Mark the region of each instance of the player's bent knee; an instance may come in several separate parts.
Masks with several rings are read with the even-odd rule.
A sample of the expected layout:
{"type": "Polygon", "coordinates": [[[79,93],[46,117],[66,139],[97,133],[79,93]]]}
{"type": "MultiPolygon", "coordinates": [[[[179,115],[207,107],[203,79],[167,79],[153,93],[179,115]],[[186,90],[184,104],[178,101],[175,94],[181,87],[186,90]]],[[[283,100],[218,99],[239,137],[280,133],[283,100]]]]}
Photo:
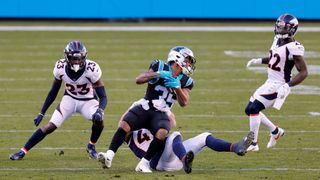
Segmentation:
{"type": "Polygon", "coordinates": [[[129,125],[126,121],[122,121],[119,123],[119,127],[123,129],[124,131],[129,132],[131,131],[131,127],[129,125]]]}
{"type": "Polygon", "coordinates": [[[247,115],[254,114],[259,114],[260,111],[266,108],[264,106],[260,101],[256,100],[254,102],[250,102],[247,106],[245,110],[245,112],[247,115]]]}
{"type": "Polygon", "coordinates": [[[156,132],[155,137],[161,140],[164,140],[166,137],[168,133],[168,130],[162,128],[160,129],[156,132]]]}
{"type": "Polygon", "coordinates": [[[57,129],[57,126],[50,122],[47,124],[42,128],[41,129],[44,134],[49,134],[53,132],[57,129]]]}

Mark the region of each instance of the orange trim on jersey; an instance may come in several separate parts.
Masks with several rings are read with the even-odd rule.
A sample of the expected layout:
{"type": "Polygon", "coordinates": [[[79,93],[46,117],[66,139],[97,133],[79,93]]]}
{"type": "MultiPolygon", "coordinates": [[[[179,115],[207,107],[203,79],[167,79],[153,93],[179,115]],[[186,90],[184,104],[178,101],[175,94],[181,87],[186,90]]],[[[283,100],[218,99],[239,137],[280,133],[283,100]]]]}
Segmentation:
{"type": "Polygon", "coordinates": [[[232,152],[232,150],[233,144],[231,142],[230,147],[230,152],[232,152]]]}
{"type": "Polygon", "coordinates": [[[258,116],[259,114],[260,113],[256,114],[249,114],[249,116],[258,116]]]}

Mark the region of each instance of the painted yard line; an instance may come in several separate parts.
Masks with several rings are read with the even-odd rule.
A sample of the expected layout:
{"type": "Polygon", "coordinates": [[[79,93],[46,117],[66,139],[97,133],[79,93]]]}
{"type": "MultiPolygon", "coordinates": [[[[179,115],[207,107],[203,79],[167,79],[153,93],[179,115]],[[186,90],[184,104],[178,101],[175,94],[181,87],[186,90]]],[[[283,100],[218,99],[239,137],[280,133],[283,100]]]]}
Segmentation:
{"type": "MultiPolygon", "coordinates": [[[[320,170],[320,169],[312,168],[292,168],[288,167],[274,168],[261,167],[259,168],[211,168],[193,168],[194,171],[215,171],[213,172],[222,171],[248,171],[284,171],[313,172],[319,172],[320,170]]],[[[49,172],[56,171],[87,171],[98,170],[102,170],[102,168],[96,168],[76,167],[72,168],[68,167],[54,168],[53,167],[45,168],[11,168],[3,167],[5,168],[0,168],[0,171],[4,172],[7,171],[14,171],[18,172],[27,171],[51,171],[49,172]]],[[[111,171],[123,170],[123,168],[117,168],[113,167],[111,171]]]]}
{"type": "MultiPolygon", "coordinates": [[[[272,32],[274,29],[274,27],[268,26],[201,26],[203,27],[195,26],[0,26],[0,31],[75,31],[79,32],[80,31],[104,31],[137,32],[272,32]]],[[[300,27],[298,32],[320,32],[320,27],[300,27]]]]}
{"type": "MultiPolygon", "coordinates": [[[[196,130],[175,130],[185,134],[194,134],[206,132],[217,133],[246,133],[249,131],[247,130],[213,130],[200,129],[196,130]]],[[[0,133],[31,133],[36,131],[36,129],[32,130],[26,130],[8,129],[0,129],[0,133]]],[[[286,130],[287,133],[299,133],[303,134],[308,133],[320,133],[320,130],[286,130]]],[[[55,133],[76,133],[91,132],[90,128],[86,130],[56,130],[55,133]]],[[[114,130],[105,130],[102,132],[107,133],[113,133],[116,131],[114,130]]],[[[261,130],[259,132],[264,133],[268,133],[270,132],[265,130],[261,130]]]]}
{"type": "MultiPolygon", "coordinates": [[[[176,116],[178,116],[181,118],[247,118],[247,116],[245,115],[217,115],[213,113],[214,114],[196,114],[182,115],[176,114],[176,116]]],[[[309,118],[314,116],[312,116],[307,114],[305,115],[268,115],[268,117],[279,118],[309,118]]],[[[0,118],[27,118],[34,117],[34,115],[18,114],[0,114],[0,118]]],[[[111,117],[118,117],[122,115],[120,114],[111,114],[109,113],[104,116],[111,117]]],[[[82,117],[82,115],[81,115],[77,113],[72,116],[78,117],[82,117]]],[[[49,116],[50,118],[50,114],[46,114],[48,118],[49,116]]]]}
{"type": "MultiPolygon", "coordinates": [[[[60,150],[86,150],[86,147],[36,147],[32,149],[33,151],[36,150],[53,150],[51,151],[60,150]]],[[[289,148],[272,148],[271,150],[279,151],[290,150],[296,151],[297,150],[302,151],[300,150],[307,151],[319,151],[320,149],[320,148],[316,147],[304,148],[293,148],[287,147],[289,148]]],[[[0,149],[1,150],[17,150],[21,148],[12,147],[6,148],[4,147],[0,148],[0,149]]],[[[127,147],[120,147],[119,150],[127,151],[131,149],[127,147]]],[[[97,150],[104,151],[106,150],[106,147],[101,147],[103,148],[96,148],[97,150]]]]}

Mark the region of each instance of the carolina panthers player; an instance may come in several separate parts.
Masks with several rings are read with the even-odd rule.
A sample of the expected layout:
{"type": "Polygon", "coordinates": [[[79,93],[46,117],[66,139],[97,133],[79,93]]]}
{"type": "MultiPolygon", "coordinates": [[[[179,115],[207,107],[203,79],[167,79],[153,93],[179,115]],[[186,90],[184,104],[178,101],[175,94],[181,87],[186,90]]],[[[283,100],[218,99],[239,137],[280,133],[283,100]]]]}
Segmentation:
{"type": "Polygon", "coordinates": [[[194,72],[196,60],[193,53],[189,48],[182,46],[178,46],[171,49],[168,55],[167,64],[161,60],[153,60],[148,71],[137,76],[136,81],[137,84],[141,84],[148,83],[147,89],[144,98],[138,101],[125,113],[120,121],[118,129],[114,135],[110,144],[109,149],[106,153],[99,153],[99,160],[101,160],[105,163],[107,168],[111,167],[112,160],[118,149],[124,141],[126,135],[132,131],[144,128],[149,129],[154,136],[154,138],[149,147],[145,155],[136,167],[135,170],[139,172],[149,173],[152,172],[149,165],[149,161],[159,150],[164,148],[165,139],[170,129],[170,122],[169,117],[170,109],[177,100],[181,107],[185,107],[189,101],[189,94],[193,86],[193,81],[191,77],[188,77],[194,72]]]}
{"type": "Polygon", "coordinates": [[[298,28],[298,21],[295,16],[288,14],[282,14],[277,20],[275,24],[275,35],[273,43],[269,51],[269,57],[253,59],[247,62],[247,67],[256,64],[268,64],[268,78],[266,82],[256,90],[247,106],[245,110],[246,114],[249,116],[250,124],[250,130],[255,133],[255,138],[253,143],[248,149],[248,151],[259,151],[258,140],[258,134],[260,123],[264,124],[270,131],[270,139],[266,147],[269,148],[274,147],[278,139],[284,135],[284,129],[278,127],[271,122],[261,111],[269,107],[273,107],[279,110],[290,92],[290,88],[302,82],[307,77],[308,73],[307,66],[304,60],[304,46],[294,39],[296,33],[298,28]],[[291,72],[294,66],[295,66],[299,73],[292,79],[291,76],[291,72]]]}
{"type": "MultiPolygon", "coordinates": [[[[180,132],[175,131],[171,134],[165,139],[165,147],[163,151],[157,152],[155,156],[151,159],[150,164],[151,168],[155,170],[162,171],[177,171],[183,168],[186,173],[192,173],[192,164],[194,155],[199,153],[205,146],[215,151],[220,152],[233,152],[240,156],[245,155],[247,149],[252,142],[254,136],[254,132],[250,132],[243,139],[236,143],[232,143],[216,138],[209,133],[205,132],[184,141],[182,141],[182,136],[180,132]]],[[[125,141],[133,153],[140,159],[144,157],[154,137],[150,131],[146,129],[140,129],[127,134],[125,141]]],[[[102,159],[99,159],[102,164],[102,168],[107,168],[105,161],[104,156],[100,155],[102,159]]]]}
{"type": "Polygon", "coordinates": [[[102,73],[98,64],[91,60],[87,59],[87,51],[83,43],[79,41],[72,41],[66,45],[64,52],[64,59],[61,59],[56,62],[53,72],[54,76],[54,81],[40,112],[34,120],[34,124],[38,126],[42,120],[47,110],[54,101],[60,89],[62,82],[64,82],[65,88],[64,94],[60,103],[52,115],[50,120],[44,127],[37,129],[23,147],[16,153],[10,155],[10,159],[19,160],[23,159],[27,152],[49,134],[56,130],[67,119],[73,114],[77,112],[81,113],[85,118],[92,121],[92,133],[87,147],[87,151],[90,159],[97,159],[97,153],[95,149],[95,144],[99,138],[104,126],[103,120],[104,110],[107,104],[107,98],[103,82],[101,79],[102,73]],[[99,102],[97,99],[98,96],[99,102]]]}

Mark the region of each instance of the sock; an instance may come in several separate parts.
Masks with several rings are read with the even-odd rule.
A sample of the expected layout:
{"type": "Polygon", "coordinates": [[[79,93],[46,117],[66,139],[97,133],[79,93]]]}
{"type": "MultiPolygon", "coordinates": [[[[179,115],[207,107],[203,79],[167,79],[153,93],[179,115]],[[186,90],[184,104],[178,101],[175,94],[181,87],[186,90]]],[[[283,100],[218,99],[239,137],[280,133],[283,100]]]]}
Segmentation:
{"type": "Polygon", "coordinates": [[[274,131],[270,132],[274,135],[278,134],[279,130],[277,126],[276,129],[274,131]]]}
{"type": "Polygon", "coordinates": [[[173,140],[172,147],[173,151],[177,156],[181,161],[182,159],[186,154],[186,150],[182,142],[182,139],[180,135],[176,136],[173,140]]]}
{"type": "Polygon", "coordinates": [[[109,149],[113,151],[115,153],[122,144],[124,142],[126,134],[126,130],[125,132],[122,128],[119,127],[114,135],[110,144],[109,149]]]}
{"type": "Polygon", "coordinates": [[[260,114],[256,115],[251,115],[249,116],[250,124],[250,131],[253,131],[254,133],[254,138],[253,142],[257,142],[258,140],[258,134],[261,121],[260,114]]]}
{"type": "Polygon", "coordinates": [[[261,123],[263,124],[268,128],[270,132],[274,131],[277,127],[261,112],[260,111],[261,123]]]}
{"type": "Polygon", "coordinates": [[[92,126],[92,130],[90,140],[91,143],[94,144],[97,142],[103,130],[104,126],[102,125],[98,126],[100,125],[97,125],[93,124],[92,126]]]}
{"type": "Polygon", "coordinates": [[[230,145],[231,147],[232,143],[227,142],[220,139],[216,138],[211,135],[208,135],[206,139],[206,146],[210,148],[215,151],[224,152],[229,152],[230,150],[230,145]]]}
{"type": "Polygon", "coordinates": [[[164,140],[157,139],[159,138],[154,137],[153,141],[151,142],[149,147],[144,158],[149,161],[151,160],[151,159],[157,152],[162,150],[163,148],[164,150],[165,142],[164,140]]]}
{"type": "Polygon", "coordinates": [[[34,133],[27,142],[24,147],[25,150],[28,151],[42,140],[43,140],[46,135],[47,134],[44,134],[40,128],[39,129],[34,132],[34,133]]]}

